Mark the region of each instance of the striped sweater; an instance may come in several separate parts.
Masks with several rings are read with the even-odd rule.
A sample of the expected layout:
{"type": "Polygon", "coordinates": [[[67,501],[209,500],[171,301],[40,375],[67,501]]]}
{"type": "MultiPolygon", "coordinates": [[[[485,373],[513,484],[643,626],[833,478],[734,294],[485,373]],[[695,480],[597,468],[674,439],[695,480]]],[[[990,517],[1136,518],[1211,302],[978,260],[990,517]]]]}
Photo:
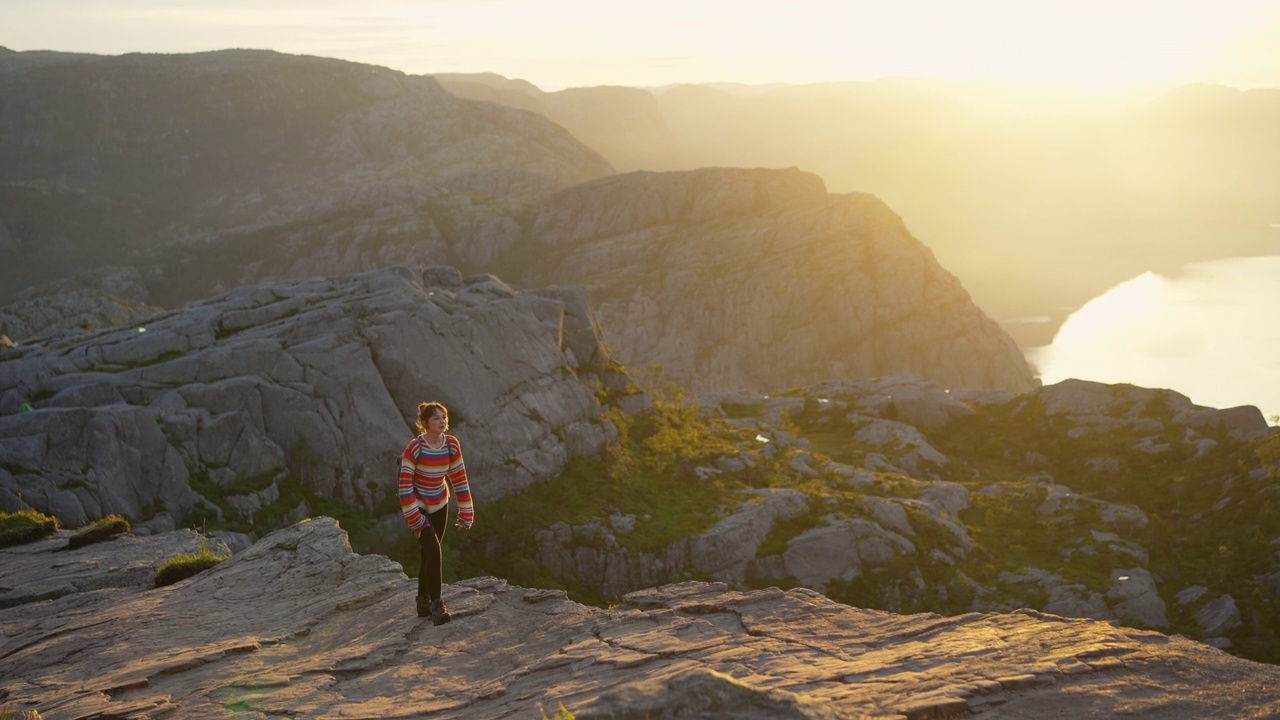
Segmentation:
{"type": "Polygon", "coordinates": [[[409,527],[417,537],[428,524],[427,514],[435,511],[446,505],[450,498],[450,485],[458,503],[458,524],[469,529],[474,519],[474,510],[467,475],[458,439],[445,434],[445,445],[439,449],[430,448],[421,434],[408,444],[401,457],[398,487],[399,502],[409,527]]]}

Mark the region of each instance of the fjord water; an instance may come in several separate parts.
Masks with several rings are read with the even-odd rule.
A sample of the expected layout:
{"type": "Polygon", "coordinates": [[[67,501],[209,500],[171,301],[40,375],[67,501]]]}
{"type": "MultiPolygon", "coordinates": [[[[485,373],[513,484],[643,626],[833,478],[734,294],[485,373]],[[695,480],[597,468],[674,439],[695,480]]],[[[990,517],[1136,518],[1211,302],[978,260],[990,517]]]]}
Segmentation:
{"type": "Polygon", "coordinates": [[[1027,355],[1046,385],[1070,378],[1174,389],[1201,405],[1223,408],[1241,405],[1257,405],[1267,419],[1280,414],[1280,256],[1243,257],[1190,264],[1171,276],[1148,272],[1120,284],[1087,303],[1066,320],[1050,345],[1028,350],[1027,355]]]}

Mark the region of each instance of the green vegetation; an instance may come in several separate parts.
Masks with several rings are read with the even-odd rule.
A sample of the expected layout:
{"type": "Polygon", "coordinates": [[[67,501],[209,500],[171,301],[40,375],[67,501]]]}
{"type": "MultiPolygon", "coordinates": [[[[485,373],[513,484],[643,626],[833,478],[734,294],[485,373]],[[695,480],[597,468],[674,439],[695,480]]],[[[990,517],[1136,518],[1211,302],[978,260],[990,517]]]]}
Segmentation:
{"type": "MultiPolygon", "coordinates": [[[[657,552],[679,540],[706,531],[718,520],[717,509],[741,503],[744,490],[776,479],[774,464],[761,456],[751,468],[701,479],[694,469],[723,456],[737,456],[752,442],[746,433],[702,416],[698,408],[669,386],[655,402],[655,410],[638,419],[613,410],[607,418],[619,428],[620,448],[605,458],[573,458],[562,475],[486,505],[474,531],[451,536],[446,542],[446,573],[454,577],[495,575],[520,585],[566,589],[576,600],[605,604],[615,599],[600,597],[571,578],[552,577],[533,560],[536,533],[555,523],[579,525],[605,520],[612,514],[635,515],[635,530],[615,534],[620,548],[636,553],[657,552]]],[[[407,546],[407,556],[396,557],[407,568],[417,568],[417,546],[407,546]]]]}
{"type": "MultiPolygon", "coordinates": [[[[1141,563],[1105,543],[1088,543],[1091,531],[1110,533],[1149,551],[1148,569],[1160,578],[1171,627],[1164,630],[1200,638],[1201,630],[1193,615],[1199,605],[1181,606],[1173,596],[1181,589],[1195,584],[1209,587],[1209,597],[1231,593],[1247,622],[1229,634],[1234,651],[1255,660],[1280,663],[1280,598],[1253,579],[1274,569],[1272,539],[1280,535],[1280,479],[1274,475],[1280,464],[1280,435],[1241,444],[1220,432],[1209,436],[1218,444],[1197,458],[1182,440],[1184,429],[1170,422],[1172,413],[1164,402],[1150,402],[1140,416],[1161,423],[1160,429],[1140,433],[1129,425],[1070,436],[1067,423],[1047,415],[1041,403],[1019,398],[1004,406],[986,409],[928,434],[934,446],[952,459],[948,478],[976,489],[998,482],[1004,491],[996,494],[971,493],[972,506],[961,515],[975,543],[974,564],[965,570],[985,586],[1001,571],[1034,566],[1101,593],[1111,586],[1113,570],[1141,563]],[[1051,473],[1054,483],[1070,488],[1079,507],[1075,512],[1037,513],[1048,490],[1025,480],[1040,469],[1051,473]],[[1148,519],[1145,524],[1122,512],[1105,521],[1093,499],[1136,508],[1148,519]],[[1160,453],[1142,452],[1138,443],[1151,435],[1170,448],[1160,453]],[[1268,477],[1256,482],[1245,480],[1249,472],[1271,467],[1268,477]]],[[[1026,588],[1005,588],[1011,600],[1026,588]]]]}
{"type": "Polygon", "coordinates": [[[56,518],[33,511],[19,511],[14,513],[0,512],[0,548],[18,545],[36,541],[52,534],[59,529],[59,524],[56,518]]]}
{"type": "Polygon", "coordinates": [[[574,720],[574,714],[566,708],[562,702],[550,718],[546,715],[545,710],[540,707],[540,710],[542,714],[542,720],[574,720]]]}
{"type": "MultiPolygon", "coordinates": [[[[616,426],[620,444],[602,457],[574,457],[559,476],[480,506],[476,528],[465,533],[450,529],[444,545],[446,582],[490,574],[523,586],[566,590],[574,600],[604,606],[617,602],[568,568],[539,564],[537,535],[560,523],[576,528],[568,545],[629,554],[641,562],[645,553],[659,553],[709,529],[730,509],[759,498],[756,488],[789,488],[805,495],[804,510],[774,523],[757,554],[763,559],[783,553],[794,538],[832,521],[876,520],[876,512],[905,513],[911,529],[899,531],[917,551],[862,566],[858,574],[820,589],[833,599],[858,606],[893,611],[956,614],[974,610],[1046,606],[1050,592],[1028,569],[1038,569],[1085,595],[1109,591],[1118,569],[1143,566],[1159,577],[1171,626],[1163,630],[1199,637],[1194,605],[1180,606],[1172,596],[1188,585],[1207,585],[1212,597],[1230,592],[1245,618],[1244,626],[1228,633],[1236,652],[1253,659],[1280,662],[1280,600],[1259,578],[1276,570],[1269,542],[1280,533],[1280,435],[1246,444],[1209,432],[1216,445],[1195,458],[1166,403],[1153,402],[1141,410],[1145,428],[1124,424],[1100,432],[1071,431],[1076,425],[1047,415],[1040,402],[1023,397],[1000,407],[979,408],[975,414],[926,433],[929,443],[951,459],[938,473],[968,489],[969,506],[955,516],[918,505],[931,483],[865,466],[874,453],[893,463],[912,447],[865,445],[853,439],[868,422],[836,404],[806,400],[803,409],[774,427],[808,443],[811,473],[791,465],[800,450],[756,440],[757,429],[736,429],[726,418],[768,419],[767,403],[745,402],[708,417],[673,385],[657,388],[651,376],[624,391],[651,393],[654,410],[638,417],[610,409],[602,420],[616,426]],[[627,525],[613,526],[612,516],[628,516],[627,525]],[[1152,440],[1169,448],[1145,453],[1152,440]]],[[[213,504],[203,519],[211,527],[249,532],[284,526],[303,512],[337,517],[357,552],[387,554],[413,574],[420,551],[411,534],[376,522],[399,510],[389,476],[378,506],[372,510],[319,495],[314,480],[322,469],[304,439],[287,453],[285,472],[219,485],[198,474],[191,484],[213,504]],[[246,518],[225,498],[257,492],[275,485],[280,498],[246,518]]],[[[794,578],[753,580],[753,585],[796,586],[794,578]]],[[[697,577],[691,567],[672,579],[697,577]]],[[[604,401],[617,398],[600,387],[604,401]]]]}
{"type": "Polygon", "coordinates": [[[131,531],[131,525],[128,520],[118,515],[108,515],[74,532],[68,541],[68,548],[73,549],[115,538],[120,535],[131,531]]]}
{"type": "Polygon", "coordinates": [[[0,708],[0,720],[42,720],[39,712],[34,710],[14,710],[7,708],[0,708]]]}
{"type": "Polygon", "coordinates": [[[228,558],[212,553],[203,542],[198,553],[179,555],[163,563],[158,569],[154,578],[155,587],[163,587],[178,582],[217,565],[228,558]]]}

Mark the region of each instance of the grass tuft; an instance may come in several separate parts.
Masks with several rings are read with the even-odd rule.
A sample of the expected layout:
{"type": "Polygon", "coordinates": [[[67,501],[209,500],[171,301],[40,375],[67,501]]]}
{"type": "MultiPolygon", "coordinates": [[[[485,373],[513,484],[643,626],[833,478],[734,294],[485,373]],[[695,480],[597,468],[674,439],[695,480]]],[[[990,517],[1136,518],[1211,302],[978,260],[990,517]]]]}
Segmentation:
{"type": "Polygon", "coordinates": [[[539,706],[542,716],[542,720],[574,720],[574,715],[571,711],[567,709],[563,703],[560,703],[558,707],[555,711],[552,716],[547,716],[545,710],[540,706],[539,706]]]}
{"type": "Polygon", "coordinates": [[[131,525],[128,520],[118,515],[108,515],[78,530],[68,540],[68,549],[74,549],[95,543],[113,539],[122,534],[131,532],[131,525]]]}
{"type": "Polygon", "coordinates": [[[213,553],[202,543],[199,553],[179,555],[167,561],[157,570],[154,580],[155,587],[163,587],[181,581],[223,562],[226,558],[213,553]]]}
{"type": "Polygon", "coordinates": [[[34,511],[20,511],[14,513],[0,512],[0,548],[14,546],[39,540],[52,534],[60,528],[57,518],[34,511]]]}

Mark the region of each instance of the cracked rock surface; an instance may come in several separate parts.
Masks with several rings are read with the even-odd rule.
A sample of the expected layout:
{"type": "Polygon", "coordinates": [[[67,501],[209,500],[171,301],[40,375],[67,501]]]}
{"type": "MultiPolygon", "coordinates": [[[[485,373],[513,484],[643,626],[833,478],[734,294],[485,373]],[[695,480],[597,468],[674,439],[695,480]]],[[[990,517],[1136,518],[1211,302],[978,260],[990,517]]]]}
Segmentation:
{"type": "MultiPolygon", "coordinates": [[[[418,402],[437,399],[450,406],[472,475],[485,480],[484,497],[494,498],[558,473],[572,454],[594,455],[612,438],[586,376],[594,374],[604,358],[584,290],[572,288],[520,293],[488,275],[462,277],[454,268],[397,266],[355,275],[287,281],[245,287],[132,325],[42,346],[20,347],[0,358],[0,510],[34,507],[72,528],[112,512],[146,520],[162,510],[184,519],[199,505],[225,500],[219,510],[247,521],[281,497],[280,485],[292,477],[339,503],[374,508],[393,489],[399,453],[415,433],[412,424],[418,402]],[[20,402],[33,407],[31,412],[16,412],[20,402]]],[[[311,513],[302,507],[294,520],[311,513]]]]}
{"type": "MultiPolygon", "coordinates": [[[[1185,638],[1026,611],[1005,614],[903,615],[844,606],[807,590],[733,592],[716,583],[683,583],[633,592],[611,610],[578,605],[559,591],[520,588],[487,576],[445,586],[453,622],[436,628],[413,613],[414,582],[386,557],[355,555],[335,520],[319,517],[276,532],[213,569],[164,589],[138,585],[91,590],[0,610],[0,702],[15,710],[36,709],[47,720],[96,717],[529,718],[564,707],[580,718],[700,717],[769,718],[940,717],[982,713],[990,717],[1033,718],[1129,715],[1154,718],[1271,717],[1280,712],[1280,668],[1239,659],[1185,638]]],[[[52,557],[64,543],[54,539],[0,553],[6,566],[14,552],[52,557]]],[[[117,546],[122,555],[162,541],[162,534],[117,546]]]]}

